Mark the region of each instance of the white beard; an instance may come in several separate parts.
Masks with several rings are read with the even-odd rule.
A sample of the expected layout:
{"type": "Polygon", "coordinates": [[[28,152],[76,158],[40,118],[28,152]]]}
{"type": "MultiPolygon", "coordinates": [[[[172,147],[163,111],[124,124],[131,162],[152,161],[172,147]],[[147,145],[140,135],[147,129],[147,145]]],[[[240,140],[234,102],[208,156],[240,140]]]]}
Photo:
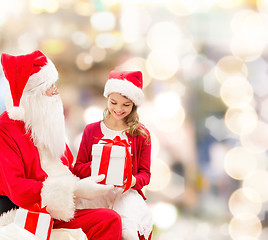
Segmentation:
{"type": "Polygon", "coordinates": [[[30,132],[33,141],[35,145],[38,148],[40,156],[42,152],[46,152],[47,157],[54,159],[58,159],[63,155],[66,148],[65,127],[63,108],[63,105],[59,95],[52,96],[48,96],[39,94],[26,94],[21,98],[21,103],[25,111],[25,119],[24,119],[26,130],[30,132]]]}

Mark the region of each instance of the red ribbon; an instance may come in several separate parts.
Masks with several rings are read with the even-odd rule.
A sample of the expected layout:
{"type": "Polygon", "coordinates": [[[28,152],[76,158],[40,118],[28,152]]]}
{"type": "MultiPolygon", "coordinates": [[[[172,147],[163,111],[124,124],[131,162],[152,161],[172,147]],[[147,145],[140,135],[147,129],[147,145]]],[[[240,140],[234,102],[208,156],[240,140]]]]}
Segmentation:
{"type": "Polygon", "coordinates": [[[100,144],[104,144],[101,159],[100,166],[98,174],[105,174],[105,179],[99,183],[105,183],[106,181],[107,175],[110,159],[110,155],[112,147],[112,146],[116,145],[117,146],[121,146],[125,147],[126,153],[125,161],[125,165],[123,181],[127,179],[125,188],[124,189],[123,193],[128,190],[131,186],[132,178],[132,161],[130,153],[128,148],[130,147],[130,146],[126,140],[122,140],[119,136],[116,136],[113,140],[109,139],[100,139],[105,142],[100,144]]]}
{"type": "MultiPolygon", "coordinates": [[[[28,210],[25,222],[24,228],[35,235],[36,234],[39,217],[39,215],[40,213],[49,214],[46,209],[47,206],[41,208],[39,204],[36,203],[35,205],[28,210]]],[[[48,227],[47,225],[47,233],[46,240],[48,240],[50,237],[51,232],[53,224],[53,220],[51,217],[50,220],[48,227]]]]}
{"type": "Polygon", "coordinates": [[[38,203],[36,203],[32,206],[34,207],[29,208],[28,210],[33,212],[44,213],[49,214],[49,213],[46,208],[48,207],[46,206],[42,208],[40,206],[38,203]]]}

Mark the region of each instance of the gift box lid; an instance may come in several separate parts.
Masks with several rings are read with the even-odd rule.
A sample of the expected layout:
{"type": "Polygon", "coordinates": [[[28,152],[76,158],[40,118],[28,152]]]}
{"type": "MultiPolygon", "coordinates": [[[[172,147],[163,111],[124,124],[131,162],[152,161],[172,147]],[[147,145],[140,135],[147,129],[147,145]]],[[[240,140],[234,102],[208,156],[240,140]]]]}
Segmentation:
{"type": "MultiPolygon", "coordinates": [[[[113,145],[115,146],[112,146],[111,152],[110,156],[113,157],[124,157],[126,156],[125,147],[121,146],[113,145]]],[[[93,144],[92,147],[92,155],[95,156],[100,156],[102,153],[102,151],[104,144],[93,144]]]]}

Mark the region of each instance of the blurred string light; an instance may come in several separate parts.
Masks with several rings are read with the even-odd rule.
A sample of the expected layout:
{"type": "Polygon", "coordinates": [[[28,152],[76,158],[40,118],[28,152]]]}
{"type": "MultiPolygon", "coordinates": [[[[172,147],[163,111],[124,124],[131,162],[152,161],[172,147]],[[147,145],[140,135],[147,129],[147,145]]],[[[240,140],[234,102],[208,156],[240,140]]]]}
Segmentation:
{"type": "MultiPolygon", "coordinates": [[[[243,182],[243,187],[247,188],[251,188],[253,189],[259,194],[261,202],[266,202],[268,199],[268,191],[267,184],[266,184],[268,180],[268,172],[264,170],[256,170],[246,178],[243,182]]],[[[256,199],[255,200],[256,202],[256,199]]]]}
{"type": "Polygon", "coordinates": [[[260,57],[267,43],[267,34],[266,27],[263,17],[259,13],[251,10],[244,10],[236,14],[232,20],[231,25],[234,35],[231,41],[231,50],[234,55],[246,61],[251,61],[255,60],[260,57]]]}
{"type": "Polygon", "coordinates": [[[77,13],[77,14],[82,16],[89,17],[95,12],[95,9],[91,1],[74,1],[72,8],[74,9],[75,13],[77,13]]]}
{"type": "Polygon", "coordinates": [[[249,134],[256,128],[258,121],[258,116],[254,108],[250,106],[246,106],[248,107],[240,108],[228,108],[225,114],[225,122],[229,130],[234,133],[241,136],[249,134]]]}
{"type": "Polygon", "coordinates": [[[86,124],[88,124],[99,121],[103,118],[103,109],[99,108],[101,107],[93,106],[91,106],[87,108],[84,112],[84,120],[86,124]]]}
{"type": "Polygon", "coordinates": [[[174,225],[177,219],[178,215],[177,210],[175,206],[171,204],[163,202],[158,202],[152,207],[153,221],[154,225],[160,229],[167,229],[174,225]]]}
{"type": "Polygon", "coordinates": [[[0,7],[1,11],[0,18],[0,27],[1,27],[10,22],[15,18],[19,18],[24,10],[26,5],[25,1],[17,0],[0,0],[0,7]]]}
{"type": "Polygon", "coordinates": [[[221,7],[226,8],[233,8],[238,6],[242,4],[243,2],[244,4],[244,0],[215,0],[214,3],[221,7]]]}
{"type": "Polygon", "coordinates": [[[182,34],[180,30],[174,22],[166,22],[160,22],[152,26],[149,31],[147,35],[147,43],[151,50],[152,50],[147,57],[146,64],[146,68],[149,74],[154,78],[160,80],[166,80],[170,78],[175,75],[179,68],[179,62],[178,57],[176,53],[179,48],[179,45],[181,40],[182,34]]]}
{"type": "Polygon", "coordinates": [[[179,16],[188,16],[195,13],[202,13],[207,12],[213,7],[220,7],[229,9],[237,7],[243,4],[245,0],[239,0],[233,1],[235,0],[216,0],[212,1],[210,0],[205,0],[201,1],[191,0],[186,1],[184,0],[179,0],[173,1],[175,0],[169,0],[171,1],[166,1],[166,5],[168,10],[173,14],[179,16]]]}
{"type": "Polygon", "coordinates": [[[248,70],[246,64],[240,59],[234,56],[225,56],[218,61],[214,69],[215,69],[215,73],[217,80],[221,83],[222,83],[230,77],[236,75],[241,75],[247,78],[248,74],[248,70]]]}
{"type": "Polygon", "coordinates": [[[110,12],[103,11],[101,12],[97,12],[93,13],[90,19],[91,24],[94,29],[98,31],[111,31],[115,28],[116,20],[114,14],[110,12]]]}
{"type": "Polygon", "coordinates": [[[77,67],[81,70],[87,70],[91,68],[93,63],[93,59],[91,55],[88,53],[81,53],[77,55],[76,59],[76,63],[77,67]]]}
{"type": "Polygon", "coordinates": [[[92,41],[88,35],[84,32],[79,31],[75,31],[71,36],[72,40],[74,43],[75,44],[84,48],[88,48],[91,45],[92,41]]]}
{"type": "Polygon", "coordinates": [[[141,33],[142,24],[140,16],[141,12],[140,8],[136,5],[136,3],[125,1],[124,1],[121,6],[122,10],[121,9],[121,14],[120,23],[122,36],[124,41],[129,43],[134,42],[136,41],[138,37],[141,33]]]}
{"type": "Polygon", "coordinates": [[[157,156],[159,154],[160,148],[160,144],[159,140],[156,135],[152,132],[151,133],[151,143],[152,147],[151,151],[152,155],[153,158],[157,156]]]}
{"type": "Polygon", "coordinates": [[[253,214],[249,214],[245,213],[245,214],[236,215],[236,216],[232,218],[229,224],[229,232],[232,239],[237,240],[258,240],[260,235],[262,231],[262,225],[259,218],[255,215],[253,214]]]}
{"type": "Polygon", "coordinates": [[[64,52],[67,48],[67,44],[64,40],[60,39],[47,39],[41,42],[41,49],[45,49],[45,51],[51,54],[60,54],[64,52]]]}
{"type": "Polygon", "coordinates": [[[166,188],[161,191],[162,194],[171,200],[174,200],[179,198],[185,191],[185,178],[180,175],[173,172],[171,172],[171,180],[166,188]]]}
{"type": "Polygon", "coordinates": [[[247,177],[257,169],[257,160],[254,154],[248,151],[246,148],[242,147],[237,147],[230,149],[225,156],[224,161],[224,168],[227,174],[231,177],[237,180],[243,180],[247,177]]]}
{"type": "Polygon", "coordinates": [[[229,209],[233,216],[229,224],[229,231],[231,238],[235,240],[254,239],[258,239],[262,232],[262,225],[257,215],[261,212],[262,204],[268,200],[268,192],[265,184],[268,180],[268,172],[265,170],[259,170],[259,154],[265,153],[268,149],[268,128],[267,124],[259,120],[259,117],[252,105],[254,101],[254,92],[253,88],[248,80],[248,70],[245,62],[255,61],[260,58],[267,43],[267,27],[263,16],[258,12],[248,9],[239,12],[234,16],[231,22],[231,27],[233,34],[233,38],[230,43],[230,48],[233,56],[227,56],[223,58],[216,64],[215,71],[215,76],[221,84],[220,94],[222,101],[226,104],[227,108],[225,115],[225,124],[232,133],[237,134],[240,138],[241,147],[236,147],[229,150],[224,159],[224,168],[226,173],[231,177],[242,182],[242,188],[233,192],[229,199],[229,209]]]}
{"type": "Polygon", "coordinates": [[[190,0],[186,1],[182,0],[179,0],[175,1],[168,1],[167,5],[167,9],[173,14],[179,16],[187,16],[192,14],[198,11],[198,2],[194,0],[190,0]]]}
{"type": "Polygon", "coordinates": [[[258,215],[262,209],[262,205],[261,201],[258,201],[260,198],[258,194],[254,189],[250,188],[246,189],[247,188],[240,188],[235,191],[234,191],[229,199],[229,208],[233,216],[238,216],[242,213],[247,213],[255,215],[258,215]],[[254,198],[256,200],[251,200],[254,198]],[[250,197],[248,197],[249,195],[250,193],[250,197]]]}
{"type": "Polygon", "coordinates": [[[268,1],[266,0],[256,0],[258,11],[264,14],[268,14],[268,1]]]}
{"type": "Polygon", "coordinates": [[[171,132],[176,130],[180,128],[182,125],[185,119],[185,113],[184,109],[181,104],[180,96],[177,93],[170,91],[162,93],[161,93],[156,96],[154,100],[153,119],[152,119],[155,126],[160,130],[164,132],[171,132]]]}
{"type": "Polygon", "coordinates": [[[17,40],[18,44],[18,48],[22,50],[22,51],[29,52],[33,51],[38,48],[38,41],[37,36],[29,32],[27,33],[25,33],[19,36],[17,40]]]}
{"type": "Polygon", "coordinates": [[[113,33],[102,33],[97,35],[95,41],[96,41],[96,45],[100,48],[111,49],[118,50],[122,48],[124,43],[122,39],[120,34],[115,32],[113,33]]]}
{"type": "Polygon", "coordinates": [[[91,55],[94,62],[101,62],[105,60],[107,54],[105,49],[94,45],[94,47],[93,45],[90,49],[90,55],[91,55]]]}
{"type": "Polygon", "coordinates": [[[53,13],[57,12],[59,8],[59,4],[58,0],[30,0],[29,5],[30,3],[30,10],[35,14],[39,14],[43,12],[53,13]]]}
{"type": "Polygon", "coordinates": [[[154,50],[149,53],[149,54],[146,61],[146,68],[149,74],[154,78],[160,80],[166,80],[174,76],[177,71],[179,67],[179,61],[177,56],[173,51],[165,50],[154,50]]]}
{"type": "Polygon", "coordinates": [[[164,49],[177,50],[182,37],[182,33],[179,28],[175,23],[176,22],[172,22],[166,21],[168,22],[160,22],[153,25],[150,29],[147,35],[147,43],[151,50],[160,49],[164,49]]]}
{"type": "Polygon", "coordinates": [[[151,191],[160,191],[166,188],[168,185],[170,181],[171,177],[171,172],[170,168],[167,163],[164,162],[164,161],[157,158],[153,158],[155,159],[152,159],[151,172],[152,173],[150,183],[147,187],[146,189],[150,190],[151,191]]]}
{"type": "Polygon", "coordinates": [[[253,131],[250,134],[246,135],[240,137],[241,144],[250,151],[257,154],[266,152],[268,149],[268,125],[265,123],[261,121],[258,121],[257,125],[253,131]]]}
{"type": "Polygon", "coordinates": [[[251,85],[246,78],[245,78],[241,75],[235,75],[237,76],[232,76],[228,78],[228,79],[224,81],[221,87],[220,94],[223,101],[228,107],[232,107],[237,108],[245,107],[250,104],[253,99],[253,90],[251,85]]]}

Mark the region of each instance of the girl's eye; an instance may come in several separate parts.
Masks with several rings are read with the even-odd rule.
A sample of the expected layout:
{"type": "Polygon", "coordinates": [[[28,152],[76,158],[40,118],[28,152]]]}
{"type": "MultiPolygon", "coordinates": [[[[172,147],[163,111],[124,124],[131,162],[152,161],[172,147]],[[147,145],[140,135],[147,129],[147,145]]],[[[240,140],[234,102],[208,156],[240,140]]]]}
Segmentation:
{"type": "Polygon", "coordinates": [[[131,106],[129,105],[124,104],[125,107],[131,106]]]}
{"type": "Polygon", "coordinates": [[[115,102],[111,102],[111,104],[115,105],[116,103],[115,102]]]}

